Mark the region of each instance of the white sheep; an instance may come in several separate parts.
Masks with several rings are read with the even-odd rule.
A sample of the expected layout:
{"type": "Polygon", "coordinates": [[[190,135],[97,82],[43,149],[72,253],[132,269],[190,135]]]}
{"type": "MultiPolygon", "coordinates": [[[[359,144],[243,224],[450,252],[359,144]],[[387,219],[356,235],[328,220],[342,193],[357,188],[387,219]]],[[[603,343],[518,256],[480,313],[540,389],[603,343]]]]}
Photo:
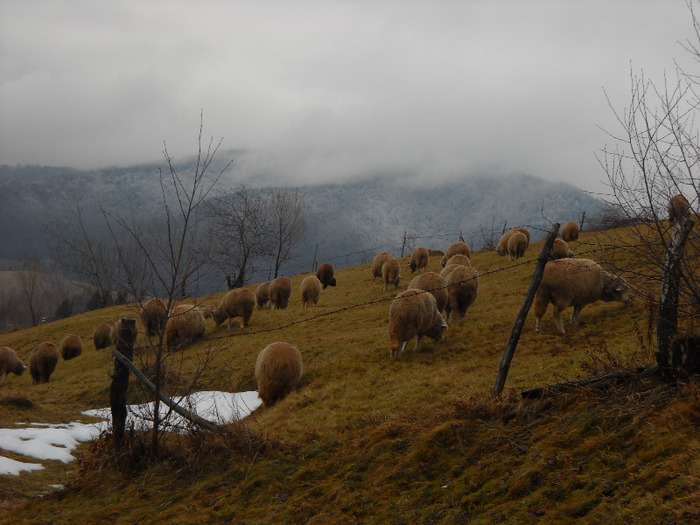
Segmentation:
{"type": "Polygon", "coordinates": [[[444,337],[447,325],[439,311],[435,298],[432,294],[419,289],[409,289],[397,295],[391,304],[390,311],[389,335],[390,339],[390,356],[400,360],[409,340],[416,336],[416,344],[414,350],[418,349],[421,338],[425,335],[437,341],[441,341],[444,337]]]}
{"type": "Polygon", "coordinates": [[[470,251],[468,246],[465,242],[459,241],[449,246],[445,254],[441,260],[441,266],[444,267],[446,266],[448,260],[453,256],[459,254],[463,254],[470,258],[470,251]]]}
{"type": "Polygon", "coordinates": [[[577,241],[580,231],[578,223],[574,222],[568,222],[563,228],[561,234],[562,239],[567,242],[577,241]]]}
{"type": "Polygon", "coordinates": [[[19,376],[23,374],[26,369],[26,367],[19,358],[14,350],[8,347],[4,346],[0,348],[0,385],[4,384],[7,376],[11,373],[19,376]]]}
{"type": "Polygon", "coordinates": [[[477,271],[470,266],[458,265],[450,265],[445,267],[444,271],[448,294],[448,300],[445,307],[446,317],[447,321],[464,318],[468,309],[475,301],[478,295],[479,283],[479,275],[477,271]]]}
{"type": "Polygon", "coordinates": [[[536,318],[536,333],[541,332],[541,320],[550,302],[553,304],[556,327],[561,334],[565,333],[564,327],[561,315],[563,310],[570,306],[574,307],[570,320],[572,324],[576,323],[579,315],[584,306],[599,300],[608,301],[619,301],[625,303],[629,302],[629,286],[625,279],[603,270],[594,260],[586,259],[566,258],[547,262],[545,266],[543,277],[539,285],[535,299],[533,312],[536,318]]]}
{"type": "Polygon", "coordinates": [[[576,255],[570,249],[567,243],[562,239],[558,238],[554,240],[552,248],[550,255],[550,260],[553,260],[565,258],[572,258],[576,255]]]}
{"type": "Polygon", "coordinates": [[[270,281],[266,281],[258,285],[255,291],[256,303],[258,308],[262,309],[270,305],[270,298],[269,291],[270,281]]]}
{"type": "Polygon", "coordinates": [[[408,289],[419,289],[430,292],[435,297],[438,310],[441,314],[444,310],[448,300],[448,292],[445,278],[433,272],[426,272],[414,278],[409,284],[408,289]]]}
{"type": "Polygon", "coordinates": [[[471,266],[470,258],[463,254],[456,254],[448,259],[444,267],[446,267],[452,264],[458,264],[467,266],[471,266]]]}
{"type": "Polygon", "coordinates": [[[376,255],[371,265],[372,278],[382,277],[382,267],[384,263],[388,260],[394,258],[391,254],[387,252],[383,252],[376,255]]]}
{"type": "Polygon", "coordinates": [[[381,271],[383,286],[383,292],[393,288],[398,288],[401,279],[399,262],[392,257],[392,258],[386,260],[382,266],[381,271]]]}
{"type": "Polygon", "coordinates": [[[240,326],[243,328],[247,327],[254,310],[256,303],[256,298],[254,292],[247,288],[235,288],[228,291],[224,296],[220,305],[214,309],[212,315],[217,327],[224,321],[228,319],[228,324],[227,329],[231,329],[231,322],[232,318],[237,317],[241,318],[240,326]]]}
{"type": "Polygon", "coordinates": [[[429,253],[426,247],[418,247],[412,252],[409,265],[411,273],[427,269],[429,258],[429,253]]]}
{"type": "Polygon", "coordinates": [[[314,275],[309,275],[302,280],[300,287],[301,299],[303,308],[317,304],[321,293],[321,281],[314,275]]]}
{"type": "Polygon", "coordinates": [[[519,231],[514,231],[512,235],[508,238],[507,245],[507,251],[509,256],[509,260],[513,261],[523,256],[528,246],[528,241],[526,235],[519,231]]]}
{"type": "Polygon", "coordinates": [[[285,276],[280,276],[270,282],[269,291],[271,306],[274,309],[286,309],[289,303],[289,299],[291,295],[292,283],[290,278],[285,276]]]}

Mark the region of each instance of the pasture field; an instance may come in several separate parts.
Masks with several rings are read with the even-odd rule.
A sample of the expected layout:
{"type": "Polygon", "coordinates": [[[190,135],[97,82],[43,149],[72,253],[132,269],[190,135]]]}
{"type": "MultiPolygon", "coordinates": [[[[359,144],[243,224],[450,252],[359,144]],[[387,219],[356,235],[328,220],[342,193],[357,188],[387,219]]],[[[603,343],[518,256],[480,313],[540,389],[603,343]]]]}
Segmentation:
{"type": "MultiPolygon", "coordinates": [[[[523,258],[513,263],[489,250],[472,254],[472,264],[480,273],[479,296],[464,320],[450,323],[443,343],[425,339],[416,353],[411,340],[401,362],[389,357],[388,312],[392,298],[410,284],[409,256],[400,260],[403,278],[399,290],[383,292],[381,281],[370,278],[370,264],[335,271],[338,285],[323,290],[318,305],[302,310],[298,286],[305,275],[294,275],[292,296],[287,310],[256,310],[248,327],[218,328],[208,319],[205,339],[175,354],[168,366],[170,394],[193,381],[202,362],[207,362],[196,382],[197,390],[247,391],[256,389],[253,369],[257,353],[272,341],[295,343],[304,358],[302,387],[270,409],[260,409],[241,422],[231,425],[227,436],[200,433],[166,438],[158,461],[140,465],[138,450],[149,438],[134,435],[129,463],[113,453],[109,436],[79,447],[74,463],[43,462],[45,470],[0,479],[0,523],[383,523],[690,523],[700,521],[700,389],[697,382],[668,385],[641,370],[654,364],[655,339],[649,325],[651,303],[637,295],[630,304],[598,302],[583,309],[579,323],[562,336],[556,332],[550,306],[543,319],[543,333],[535,334],[535,318],[529,314],[502,395],[491,393],[501,359],[542,247],[540,242],[531,245],[523,258]],[[617,371],[618,377],[564,390],[546,389],[542,398],[523,399],[522,391],[584,379],[617,371]]],[[[27,365],[30,348],[43,340],[58,342],[66,332],[78,333],[84,340],[83,356],[59,364],[49,384],[32,385],[30,375],[12,376],[0,389],[0,425],[7,428],[17,422],[58,423],[87,419],[80,411],[108,406],[112,354],[94,349],[90,336],[96,324],[138,314],[134,307],[120,306],[91,312],[30,329],[0,335],[0,345],[14,347],[27,365]]],[[[636,261],[626,261],[627,251],[612,249],[626,230],[584,233],[570,246],[578,256],[605,262],[612,258],[638,290],[659,294],[636,261]]],[[[131,404],[149,399],[132,377],[131,404]]],[[[440,272],[440,256],[431,256],[427,270],[440,272]]],[[[148,358],[147,347],[137,351],[137,365],[148,358]]],[[[216,305],[221,295],[196,300],[216,305]]],[[[142,333],[136,344],[146,345],[142,333]]],[[[448,246],[427,246],[444,251],[448,246]]]]}

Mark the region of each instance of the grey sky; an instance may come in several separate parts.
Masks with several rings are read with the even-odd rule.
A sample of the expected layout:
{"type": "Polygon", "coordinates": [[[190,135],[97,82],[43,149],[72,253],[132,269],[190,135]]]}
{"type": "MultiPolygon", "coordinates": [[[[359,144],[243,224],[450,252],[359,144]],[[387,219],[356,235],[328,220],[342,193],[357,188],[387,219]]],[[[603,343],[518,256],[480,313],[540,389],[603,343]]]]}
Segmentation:
{"type": "Polygon", "coordinates": [[[690,62],[679,42],[693,37],[691,19],[685,0],[489,1],[306,1],[160,1],[0,0],[0,164],[40,164],[93,168],[162,160],[163,141],[174,158],[194,155],[201,109],[204,115],[204,135],[224,138],[223,147],[249,150],[238,168],[243,175],[269,172],[283,176],[286,183],[346,180],[354,176],[385,172],[404,172],[412,179],[431,181],[475,175],[523,172],[597,191],[604,175],[593,154],[609,140],[597,126],[615,130],[611,112],[603,94],[604,87],[618,109],[627,105],[631,67],[657,79],[674,70],[674,59],[690,62]]]}

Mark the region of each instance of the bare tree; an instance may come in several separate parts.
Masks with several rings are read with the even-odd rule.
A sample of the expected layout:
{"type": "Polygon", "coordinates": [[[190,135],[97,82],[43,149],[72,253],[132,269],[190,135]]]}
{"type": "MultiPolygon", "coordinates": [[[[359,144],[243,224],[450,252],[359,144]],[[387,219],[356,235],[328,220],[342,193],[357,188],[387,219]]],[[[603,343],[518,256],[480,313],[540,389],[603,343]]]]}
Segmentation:
{"type": "Polygon", "coordinates": [[[228,287],[233,288],[243,286],[249,276],[256,271],[256,261],[269,252],[270,238],[267,217],[267,206],[261,194],[254,195],[245,185],[240,185],[231,192],[211,199],[207,206],[208,214],[211,221],[207,250],[210,262],[226,276],[228,287]]]}
{"type": "Polygon", "coordinates": [[[17,280],[20,296],[24,304],[23,305],[30,318],[31,326],[37,326],[47,312],[48,288],[47,276],[44,272],[42,263],[36,255],[30,255],[26,254],[21,258],[20,265],[20,270],[16,272],[17,280]]]}
{"type": "MultiPolygon", "coordinates": [[[[695,211],[700,205],[700,182],[698,171],[700,164],[700,147],[696,125],[700,103],[697,92],[699,77],[684,71],[677,64],[673,75],[666,75],[661,83],[651,81],[644,74],[631,71],[631,85],[629,105],[621,111],[616,110],[609,99],[609,104],[617,120],[619,130],[608,133],[614,144],[603,149],[598,159],[606,174],[610,193],[607,199],[613,213],[620,224],[632,224],[633,238],[620,236],[614,251],[625,250],[626,271],[639,274],[637,291],[651,302],[657,300],[672,229],[668,219],[667,207],[672,195],[683,194],[695,211]]],[[[700,233],[694,230],[687,239],[686,254],[682,261],[681,282],[679,302],[679,319],[686,328],[692,328],[700,317],[700,265],[697,256],[700,245],[700,233]]],[[[693,3],[687,2],[698,41],[700,42],[700,26],[694,12],[693,3]]],[[[685,47],[700,64],[700,48],[689,42],[685,47]]]]}
{"type": "Polygon", "coordinates": [[[306,217],[303,197],[298,190],[287,188],[282,188],[275,191],[269,199],[268,212],[271,227],[272,247],[274,261],[274,277],[278,277],[280,267],[285,262],[294,259],[294,249],[306,230],[306,217]]]}

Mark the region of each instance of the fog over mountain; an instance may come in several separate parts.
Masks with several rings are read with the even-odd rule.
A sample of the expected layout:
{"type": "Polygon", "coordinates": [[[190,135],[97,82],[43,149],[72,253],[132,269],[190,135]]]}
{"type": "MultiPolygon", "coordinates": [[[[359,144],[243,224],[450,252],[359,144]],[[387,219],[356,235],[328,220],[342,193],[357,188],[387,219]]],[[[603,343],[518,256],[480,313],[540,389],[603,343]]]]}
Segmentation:
{"type": "MultiPolygon", "coordinates": [[[[339,267],[369,262],[378,251],[388,251],[398,256],[419,245],[442,250],[461,236],[477,251],[493,236],[497,242],[503,228],[529,227],[535,240],[543,238],[553,222],[578,221],[584,212],[590,217],[602,206],[602,202],[570,184],[548,182],[533,176],[521,174],[508,177],[477,177],[436,185],[412,183],[400,174],[392,174],[340,184],[309,185],[297,187],[306,201],[307,231],[296,251],[297,257],[281,269],[290,275],[311,271],[313,263],[329,262],[339,267]]],[[[86,171],[69,168],[30,166],[0,166],[0,239],[3,249],[3,268],[12,269],[13,261],[28,253],[36,253],[43,257],[50,255],[51,240],[46,235],[44,226],[71,212],[77,195],[81,200],[87,223],[93,235],[106,235],[105,220],[99,207],[147,220],[162,214],[158,164],[145,164],[131,167],[86,171]]],[[[242,181],[235,180],[235,169],[226,172],[220,184],[220,192],[243,181],[252,191],[269,192],[273,186],[274,176],[242,181]]],[[[193,172],[192,160],[175,165],[182,177],[193,172]]],[[[252,276],[253,282],[268,279],[266,274],[252,276]]]]}

